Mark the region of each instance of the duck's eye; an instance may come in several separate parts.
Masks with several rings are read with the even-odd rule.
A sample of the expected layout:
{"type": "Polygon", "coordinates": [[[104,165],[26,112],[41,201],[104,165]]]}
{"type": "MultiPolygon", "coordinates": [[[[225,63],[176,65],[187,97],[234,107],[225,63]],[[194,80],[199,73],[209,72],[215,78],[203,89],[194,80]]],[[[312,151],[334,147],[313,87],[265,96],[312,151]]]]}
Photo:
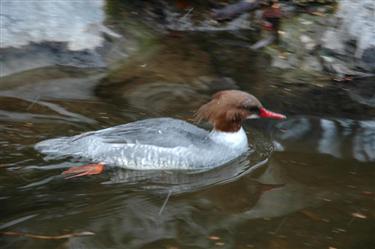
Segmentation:
{"type": "Polygon", "coordinates": [[[253,107],[248,108],[248,110],[254,113],[259,113],[259,107],[255,106],[251,106],[253,107]]]}

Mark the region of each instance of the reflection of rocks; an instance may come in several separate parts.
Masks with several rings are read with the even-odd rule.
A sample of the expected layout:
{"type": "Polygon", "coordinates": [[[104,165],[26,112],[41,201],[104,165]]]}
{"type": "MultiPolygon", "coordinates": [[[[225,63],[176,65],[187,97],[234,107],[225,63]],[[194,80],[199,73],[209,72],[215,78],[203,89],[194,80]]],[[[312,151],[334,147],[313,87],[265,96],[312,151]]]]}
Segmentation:
{"type": "MultiPolygon", "coordinates": [[[[166,113],[172,109],[177,111],[180,110],[186,110],[186,105],[199,106],[203,100],[207,99],[207,94],[201,94],[203,93],[212,91],[215,87],[216,83],[224,83],[208,77],[200,77],[190,83],[177,83],[155,82],[147,84],[142,84],[138,87],[130,86],[129,89],[124,89],[123,98],[126,99],[131,106],[135,106],[140,109],[162,114],[160,113],[166,113]]],[[[234,86],[233,82],[224,78],[223,81],[229,84],[225,87],[230,87],[234,86]]]]}
{"type": "Polygon", "coordinates": [[[228,78],[215,78],[209,55],[191,42],[186,38],[165,38],[164,44],[160,47],[154,49],[151,54],[144,57],[133,58],[126,64],[118,68],[105,79],[101,83],[97,90],[98,96],[125,99],[131,106],[135,106],[146,112],[157,114],[167,114],[174,110],[186,110],[186,105],[196,108],[205,101],[210,93],[229,88],[236,88],[235,82],[228,78]],[[183,48],[180,44],[184,44],[183,48]],[[170,103],[174,103],[171,107],[170,103]]]}
{"type": "MultiPolygon", "coordinates": [[[[53,208],[56,213],[64,208],[64,219],[55,219],[54,226],[48,228],[51,233],[69,224],[75,224],[75,229],[92,231],[96,233],[93,237],[83,237],[69,240],[69,247],[101,248],[107,245],[118,245],[125,248],[165,248],[165,243],[177,244],[181,247],[211,248],[211,242],[207,237],[218,234],[229,248],[236,248],[237,241],[234,235],[238,229],[244,226],[248,228],[252,226],[253,222],[259,222],[258,226],[263,228],[270,224],[275,228],[279,224],[279,219],[269,219],[290,215],[304,208],[319,205],[323,198],[333,198],[324,189],[304,185],[293,182],[283,174],[283,169],[275,160],[268,165],[264,165],[248,175],[242,175],[233,182],[223,184],[211,185],[210,179],[204,183],[209,175],[216,177],[214,172],[182,178],[177,178],[172,184],[172,190],[179,187],[179,179],[193,179],[209,188],[199,191],[193,188],[189,190],[197,191],[178,195],[171,195],[163,209],[163,204],[168,194],[152,195],[145,191],[133,191],[141,185],[152,188],[152,184],[147,179],[139,180],[135,186],[132,182],[108,186],[90,182],[76,183],[86,187],[81,195],[74,194],[77,190],[73,187],[65,186],[61,194],[66,198],[54,200],[59,204],[67,201],[66,197],[75,208],[69,209],[60,205],[53,208]],[[275,178],[286,186],[273,186],[257,182],[258,175],[271,181],[275,178]],[[78,217],[86,217],[77,224],[78,217]]],[[[40,214],[38,225],[32,219],[17,225],[13,229],[26,228],[30,231],[41,231],[37,228],[48,224],[51,213],[40,214]]],[[[24,198],[44,204],[48,200],[46,195],[30,195],[24,198]]],[[[218,174],[219,178],[225,180],[225,175],[218,174]]],[[[222,173],[229,172],[223,169],[222,173]]],[[[236,167],[235,164],[228,167],[236,167]]]]}
{"type": "Polygon", "coordinates": [[[1,55],[1,60],[0,64],[1,70],[0,75],[2,76],[31,69],[59,64],[81,67],[103,67],[105,63],[100,53],[104,52],[97,49],[104,46],[104,38],[103,33],[118,36],[103,25],[104,19],[104,1],[92,1],[88,0],[76,1],[19,1],[5,0],[1,2],[0,14],[1,26],[1,43],[0,47],[1,55]]]}
{"type": "Polygon", "coordinates": [[[83,72],[82,70],[65,70],[65,71],[54,68],[42,69],[38,69],[6,77],[0,80],[0,96],[9,96],[32,100],[37,100],[41,99],[48,100],[68,99],[73,100],[94,99],[94,87],[103,75],[99,72],[87,70],[83,72]]]}
{"type": "Polygon", "coordinates": [[[82,101],[91,99],[95,99],[93,92],[94,87],[102,76],[101,74],[87,72],[83,78],[81,72],[70,71],[64,72],[54,69],[39,69],[14,75],[7,77],[0,81],[0,100],[1,104],[0,113],[0,119],[9,121],[42,122],[47,122],[52,120],[56,122],[73,122],[95,123],[95,120],[79,114],[81,108],[74,108],[78,113],[70,109],[53,102],[64,100],[77,101],[82,101]]]}
{"type": "MultiPolygon", "coordinates": [[[[257,183],[261,182],[261,187],[256,188],[257,192],[251,193],[258,197],[253,201],[252,206],[248,206],[244,211],[234,213],[224,222],[226,225],[231,224],[236,224],[255,219],[280,217],[300,210],[309,207],[320,205],[323,199],[329,196],[333,197],[332,193],[320,187],[313,184],[309,186],[296,181],[288,176],[288,172],[284,167],[278,160],[271,157],[263,172],[256,177],[257,183]]],[[[299,172],[301,177],[305,177],[304,172],[299,172]]]]}
{"type": "Polygon", "coordinates": [[[275,148],[280,151],[296,152],[307,153],[307,154],[316,153],[328,154],[338,158],[347,158],[367,162],[371,162],[375,161],[375,121],[371,120],[363,121],[358,121],[346,119],[336,119],[332,120],[326,119],[302,118],[291,118],[277,125],[279,130],[274,132],[275,148]]]}

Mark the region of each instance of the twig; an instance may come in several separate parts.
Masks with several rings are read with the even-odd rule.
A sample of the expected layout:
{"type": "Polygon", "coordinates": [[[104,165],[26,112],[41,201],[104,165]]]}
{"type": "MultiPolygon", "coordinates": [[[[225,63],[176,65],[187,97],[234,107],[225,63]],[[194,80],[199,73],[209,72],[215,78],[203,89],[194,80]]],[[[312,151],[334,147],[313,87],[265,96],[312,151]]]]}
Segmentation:
{"type": "Polygon", "coordinates": [[[6,232],[0,232],[0,235],[5,236],[9,236],[26,237],[35,239],[52,240],[56,240],[65,239],[73,237],[82,236],[90,236],[95,235],[95,233],[87,231],[82,232],[70,233],[59,235],[50,236],[48,235],[42,235],[29,233],[14,231],[10,231],[6,232]]]}
{"type": "Polygon", "coordinates": [[[273,233],[274,235],[278,234],[279,231],[285,222],[286,222],[287,218],[288,217],[284,217],[283,219],[273,233]]]}
{"type": "Polygon", "coordinates": [[[189,15],[190,15],[190,14],[194,9],[194,7],[193,7],[189,9],[186,14],[179,18],[181,20],[185,18],[189,15]]]}
{"type": "Polygon", "coordinates": [[[26,109],[27,110],[31,109],[34,104],[37,103],[40,98],[39,94],[38,96],[35,97],[35,98],[31,103],[26,109]]]}
{"type": "Polygon", "coordinates": [[[164,210],[169,199],[172,193],[172,190],[170,190],[169,189],[168,194],[159,212],[159,215],[161,215],[164,210]]]}

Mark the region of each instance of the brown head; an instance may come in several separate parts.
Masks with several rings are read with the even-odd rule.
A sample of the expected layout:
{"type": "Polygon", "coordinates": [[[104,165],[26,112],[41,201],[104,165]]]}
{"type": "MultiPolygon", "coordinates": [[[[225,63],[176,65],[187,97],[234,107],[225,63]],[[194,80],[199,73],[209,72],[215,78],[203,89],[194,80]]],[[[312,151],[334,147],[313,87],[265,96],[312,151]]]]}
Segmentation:
{"type": "Polygon", "coordinates": [[[274,113],[265,109],[257,98],[252,95],[242,91],[236,90],[226,90],[224,91],[220,91],[213,95],[211,101],[200,107],[196,114],[196,120],[199,121],[206,120],[212,124],[215,130],[227,132],[237,132],[241,127],[242,123],[245,119],[256,118],[265,118],[282,119],[286,117],[281,114],[274,113]]]}

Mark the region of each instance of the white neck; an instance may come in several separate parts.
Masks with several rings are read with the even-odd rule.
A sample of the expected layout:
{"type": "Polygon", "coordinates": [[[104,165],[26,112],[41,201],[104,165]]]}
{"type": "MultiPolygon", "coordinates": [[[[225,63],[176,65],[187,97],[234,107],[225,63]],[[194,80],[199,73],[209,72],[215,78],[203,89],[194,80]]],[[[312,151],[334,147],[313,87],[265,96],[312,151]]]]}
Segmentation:
{"type": "Polygon", "coordinates": [[[246,134],[242,127],[236,132],[225,132],[216,130],[212,130],[209,135],[209,136],[214,142],[222,144],[232,148],[236,148],[240,147],[241,148],[246,147],[248,146],[248,142],[246,134]]]}

